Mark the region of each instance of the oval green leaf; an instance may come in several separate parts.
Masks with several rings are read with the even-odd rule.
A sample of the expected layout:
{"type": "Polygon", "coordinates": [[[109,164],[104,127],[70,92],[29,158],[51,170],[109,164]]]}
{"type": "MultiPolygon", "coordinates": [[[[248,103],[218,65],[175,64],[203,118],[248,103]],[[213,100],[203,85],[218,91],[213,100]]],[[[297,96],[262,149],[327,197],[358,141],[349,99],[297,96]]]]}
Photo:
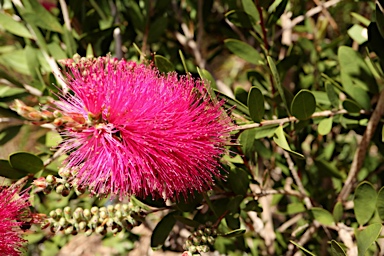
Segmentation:
{"type": "Polygon", "coordinates": [[[339,108],[339,97],[334,88],[334,85],[331,84],[331,82],[327,81],[325,83],[325,88],[328,98],[330,102],[334,108],[339,108]]]}
{"type": "Polygon", "coordinates": [[[322,208],[316,207],[314,207],[310,209],[310,210],[315,220],[316,220],[321,224],[328,226],[330,226],[334,224],[334,219],[332,214],[328,211],[322,208]]]}
{"type": "Polygon", "coordinates": [[[24,152],[19,152],[17,153],[11,154],[9,157],[9,162],[10,164],[13,168],[26,173],[26,174],[31,173],[36,173],[41,170],[43,169],[44,165],[42,160],[37,156],[30,153],[24,152]]]}
{"type": "Polygon", "coordinates": [[[326,135],[331,131],[333,122],[333,117],[329,117],[329,118],[322,119],[318,125],[318,133],[321,135],[326,135]]]}
{"type": "Polygon", "coordinates": [[[358,113],[360,112],[361,108],[356,102],[349,99],[346,99],[342,104],[344,109],[345,109],[350,113],[358,113]]]}
{"type": "Polygon", "coordinates": [[[346,254],[344,250],[340,245],[339,243],[338,243],[334,240],[332,240],[331,243],[331,256],[346,256],[346,254]]]}
{"type": "Polygon", "coordinates": [[[155,55],[155,64],[159,71],[162,72],[167,73],[175,70],[174,65],[166,58],[160,55],[155,55]]]}
{"type": "Polygon", "coordinates": [[[239,40],[235,39],[226,39],[225,41],[224,39],[225,46],[233,53],[239,57],[253,64],[263,64],[263,61],[261,56],[259,52],[254,48],[248,44],[239,40]]]}
{"type": "Polygon", "coordinates": [[[384,221],[384,187],[382,187],[379,191],[377,197],[376,204],[376,208],[379,216],[382,221],[384,221]]]}
{"type": "Polygon", "coordinates": [[[356,237],[357,241],[358,253],[359,256],[364,256],[368,249],[377,239],[380,233],[382,228],[382,224],[380,223],[373,223],[365,228],[365,229],[359,232],[357,232],[356,237]]]}
{"type": "Polygon", "coordinates": [[[256,87],[252,87],[248,95],[247,102],[250,114],[251,117],[254,122],[260,122],[262,119],[264,115],[265,110],[264,105],[264,97],[261,91],[261,90],[256,87]]]}
{"type": "Polygon", "coordinates": [[[0,176],[11,179],[19,179],[27,175],[25,172],[20,171],[13,168],[12,167],[7,160],[2,159],[1,161],[0,159],[0,176]]]}
{"type": "Polygon", "coordinates": [[[291,112],[293,116],[300,120],[304,120],[309,119],[316,109],[316,101],[314,95],[308,90],[304,89],[300,91],[299,91],[294,98],[291,105],[291,112]]]}
{"type": "Polygon", "coordinates": [[[364,225],[370,220],[376,209],[376,204],[377,194],[373,186],[368,182],[361,182],[363,183],[359,184],[355,191],[355,195],[353,200],[354,204],[354,210],[357,221],[360,225],[364,225]]]}
{"type": "Polygon", "coordinates": [[[343,206],[341,202],[337,202],[334,207],[333,211],[333,215],[335,222],[339,222],[342,218],[343,214],[343,206]]]}
{"type": "Polygon", "coordinates": [[[158,223],[153,231],[151,238],[151,247],[155,248],[163,245],[176,222],[176,220],[173,216],[177,213],[175,212],[170,212],[170,213],[163,217],[161,221],[158,223]]]}

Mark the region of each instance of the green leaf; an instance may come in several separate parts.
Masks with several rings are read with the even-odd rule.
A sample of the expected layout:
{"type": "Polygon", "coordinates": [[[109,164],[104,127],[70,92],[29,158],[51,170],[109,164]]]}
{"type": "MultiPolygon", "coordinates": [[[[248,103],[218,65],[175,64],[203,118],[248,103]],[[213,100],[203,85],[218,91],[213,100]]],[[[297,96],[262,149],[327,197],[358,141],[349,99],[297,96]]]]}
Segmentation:
{"type": "Polygon", "coordinates": [[[366,42],[367,42],[368,38],[367,28],[362,27],[361,25],[355,24],[347,31],[347,32],[350,37],[360,45],[366,42]]]}
{"type": "Polygon", "coordinates": [[[334,207],[333,212],[333,217],[336,223],[340,221],[342,219],[343,213],[343,206],[341,202],[337,202],[334,207]]]}
{"type": "Polygon", "coordinates": [[[377,239],[380,234],[382,228],[382,224],[380,223],[373,223],[361,231],[358,231],[356,235],[358,251],[358,255],[360,256],[364,256],[368,249],[377,239]]]}
{"type": "Polygon", "coordinates": [[[318,167],[319,171],[324,173],[327,175],[334,177],[338,179],[342,179],[343,177],[340,172],[340,170],[336,167],[335,163],[333,163],[326,161],[322,159],[317,159],[314,161],[316,166],[318,167]]]}
{"type": "Polygon", "coordinates": [[[355,195],[353,200],[354,204],[354,210],[357,221],[360,225],[364,225],[370,220],[376,209],[376,204],[377,194],[373,186],[368,182],[363,182],[358,185],[358,186],[355,191],[355,195]]]}
{"type": "Polygon", "coordinates": [[[333,117],[328,117],[330,118],[326,118],[320,121],[318,125],[318,133],[323,136],[328,134],[331,131],[333,122],[333,117]]]}
{"type": "Polygon", "coordinates": [[[303,89],[302,88],[295,96],[292,102],[291,107],[291,114],[300,120],[305,120],[309,119],[316,109],[316,101],[314,96],[309,90],[303,89]]]}
{"type": "Polygon", "coordinates": [[[23,125],[18,125],[20,126],[13,126],[7,127],[1,130],[0,131],[0,145],[3,145],[14,138],[19,132],[22,126],[23,125]]]}
{"type": "Polygon", "coordinates": [[[280,77],[277,70],[275,63],[271,57],[269,56],[267,56],[268,65],[269,65],[273,78],[275,88],[276,86],[277,88],[279,93],[288,112],[289,112],[289,109],[286,97],[285,96],[284,89],[281,83],[280,77]]]}
{"type": "Polygon", "coordinates": [[[2,98],[14,96],[20,94],[25,93],[26,91],[25,89],[13,87],[6,85],[0,85],[0,98],[2,98]]]}
{"type": "Polygon", "coordinates": [[[20,37],[33,38],[33,37],[28,30],[22,23],[15,20],[10,16],[4,13],[1,13],[0,11],[0,26],[2,27],[9,32],[20,37]]]}
{"type": "Polygon", "coordinates": [[[231,169],[228,175],[227,181],[230,186],[235,194],[240,195],[245,195],[247,192],[249,187],[250,181],[248,175],[248,173],[242,169],[238,168],[234,168],[232,169],[231,169]]]}
{"type": "Polygon", "coordinates": [[[260,122],[262,119],[264,115],[265,110],[264,105],[264,97],[261,91],[256,87],[252,87],[248,95],[247,103],[251,117],[254,122],[260,122]]]}
{"type": "Polygon", "coordinates": [[[247,103],[248,99],[248,94],[249,94],[243,87],[239,86],[237,86],[234,91],[235,97],[238,100],[242,103],[246,105],[249,103],[247,103]]]}
{"type": "Polygon", "coordinates": [[[242,236],[245,232],[247,230],[243,229],[236,229],[238,230],[234,230],[223,234],[219,234],[220,236],[228,238],[242,236]]]}
{"type": "Polygon", "coordinates": [[[272,125],[270,126],[263,126],[255,128],[254,127],[255,133],[255,139],[258,139],[266,137],[270,138],[271,137],[274,135],[276,128],[280,125],[272,125]]]}
{"type": "Polygon", "coordinates": [[[198,227],[202,224],[194,220],[186,218],[182,216],[178,215],[173,215],[174,218],[179,221],[188,226],[197,228],[198,227]]]}
{"type": "Polygon", "coordinates": [[[41,170],[43,169],[44,165],[42,160],[38,157],[37,156],[30,153],[24,152],[16,152],[18,153],[14,153],[9,156],[9,161],[11,166],[16,169],[22,171],[26,173],[36,173],[41,170]]]}
{"type": "Polygon", "coordinates": [[[370,22],[370,20],[359,14],[354,12],[351,12],[350,15],[356,19],[366,27],[369,26],[370,22]]]}
{"type": "Polygon", "coordinates": [[[60,24],[56,19],[56,18],[51,15],[46,9],[41,6],[41,8],[38,8],[38,10],[34,12],[25,12],[21,15],[26,21],[28,23],[36,26],[40,28],[60,33],[63,33],[63,30],[60,24]]]}
{"type": "Polygon", "coordinates": [[[3,160],[0,160],[0,176],[5,177],[11,179],[19,179],[26,176],[27,174],[27,173],[14,169],[9,163],[9,161],[5,160],[1,159],[3,160]]]}
{"type": "Polygon", "coordinates": [[[376,23],[379,31],[382,37],[384,38],[384,9],[383,2],[377,1],[376,2],[376,8],[375,12],[376,18],[376,23]]]}
{"type": "Polygon", "coordinates": [[[326,81],[325,84],[325,88],[327,95],[329,99],[329,100],[334,108],[339,108],[339,97],[336,92],[333,85],[328,81],[326,81]]]}
{"type": "Polygon", "coordinates": [[[331,256],[346,256],[346,254],[343,248],[334,240],[332,240],[331,243],[331,252],[330,250],[331,256]]]}
{"type": "Polygon", "coordinates": [[[314,207],[310,209],[310,210],[315,220],[317,220],[319,223],[327,226],[334,225],[334,219],[332,214],[328,211],[322,208],[316,207],[314,207]]]}
{"type": "Polygon", "coordinates": [[[379,216],[382,221],[384,221],[384,187],[383,187],[379,190],[376,203],[376,208],[379,216]]]}
{"type": "Polygon", "coordinates": [[[263,64],[263,61],[261,56],[259,52],[254,48],[248,44],[239,40],[235,39],[226,39],[225,41],[224,39],[225,46],[233,53],[239,57],[249,62],[250,63],[258,65],[259,64],[263,64]]]}
{"type": "Polygon", "coordinates": [[[275,131],[275,135],[273,139],[278,146],[279,146],[288,152],[294,155],[295,156],[302,158],[304,158],[304,156],[302,154],[292,151],[286,139],[282,126],[279,126],[275,131]]]}
{"type": "Polygon", "coordinates": [[[216,82],[214,78],[211,74],[210,72],[205,69],[203,69],[197,68],[198,73],[201,79],[206,80],[208,83],[209,81],[210,88],[214,89],[218,89],[217,88],[216,82]]]}
{"type": "Polygon", "coordinates": [[[341,46],[338,51],[338,58],[340,63],[341,71],[341,79],[343,87],[346,93],[354,100],[365,109],[370,109],[370,98],[368,92],[372,94],[378,93],[378,87],[375,79],[372,74],[361,55],[357,52],[351,48],[346,46],[341,46]]]}
{"type": "Polygon", "coordinates": [[[302,246],[295,242],[291,240],[290,241],[290,242],[300,249],[307,254],[312,256],[316,256],[316,255],[312,253],[308,250],[302,246]]]}
{"type": "Polygon", "coordinates": [[[160,221],[156,226],[152,233],[151,240],[151,247],[155,248],[163,245],[176,222],[174,215],[178,212],[174,211],[169,213],[160,220],[160,221]]]}
{"type": "Polygon", "coordinates": [[[250,16],[251,16],[254,21],[257,22],[260,20],[259,13],[253,1],[251,0],[242,0],[242,5],[245,12],[250,16]]]}
{"type": "Polygon", "coordinates": [[[166,58],[160,55],[155,55],[155,64],[156,66],[159,70],[161,72],[167,73],[175,70],[174,65],[166,58]]]}
{"type": "Polygon", "coordinates": [[[347,100],[344,100],[342,104],[344,109],[345,109],[350,113],[359,113],[361,109],[361,107],[354,101],[349,99],[345,99],[347,100]]]}
{"type": "Polygon", "coordinates": [[[234,112],[241,115],[245,118],[251,121],[249,112],[248,107],[239,101],[230,97],[219,91],[214,89],[214,91],[219,99],[221,99],[225,100],[225,102],[224,106],[230,109],[234,112]]]}

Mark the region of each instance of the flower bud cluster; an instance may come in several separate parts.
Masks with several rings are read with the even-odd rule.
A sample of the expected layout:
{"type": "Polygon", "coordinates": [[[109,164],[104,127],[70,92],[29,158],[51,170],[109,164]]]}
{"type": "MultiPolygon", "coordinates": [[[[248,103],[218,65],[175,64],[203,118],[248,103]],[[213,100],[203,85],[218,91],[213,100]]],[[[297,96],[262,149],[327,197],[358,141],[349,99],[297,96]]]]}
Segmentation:
{"type": "Polygon", "coordinates": [[[205,252],[209,252],[210,250],[210,246],[214,246],[215,240],[217,236],[217,228],[213,227],[211,223],[207,223],[206,225],[202,225],[198,227],[198,229],[191,234],[186,241],[184,246],[187,251],[186,253],[189,255],[200,255],[200,253],[205,252]]]}
{"type": "MultiPolygon", "coordinates": [[[[72,182],[68,182],[68,180],[72,178],[76,173],[76,169],[72,168],[71,170],[64,168],[60,168],[58,172],[58,173],[60,177],[56,177],[52,175],[48,175],[47,177],[41,177],[35,180],[33,183],[37,188],[37,192],[42,191],[46,194],[48,194],[53,190],[65,197],[69,195],[74,183],[72,182]]],[[[78,187],[74,187],[74,189],[77,195],[80,195],[85,193],[85,189],[83,188],[78,187]]]]}
{"type": "Polygon", "coordinates": [[[35,124],[45,124],[50,123],[59,128],[68,127],[75,129],[81,129],[86,123],[86,119],[81,114],[73,113],[69,115],[63,115],[63,113],[58,110],[52,112],[47,110],[38,110],[32,107],[25,105],[21,100],[15,100],[13,104],[11,105],[11,109],[17,112],[21,116],[28,120],[32,121],[35,124]]]}
{"type": "Polygon", "coordinates": [[[129,230],[136,226],[140,225],[144,215],[140,208],[130,203],[126,204],[122,204],[110,205],[106,207],[97,207],[95,206],[90,209],[85,209],[78,207],[74,210],[68,206],[63,209],[57,209],[50,212],[44,227],[45,228],[49,226],[51,231],[55,233],[61,231],[68,235],[75,235],[83,231],[88,237],[94,233],[104,235],[108,232],[115,234],[120,232],[123,230],[129,230]]]}

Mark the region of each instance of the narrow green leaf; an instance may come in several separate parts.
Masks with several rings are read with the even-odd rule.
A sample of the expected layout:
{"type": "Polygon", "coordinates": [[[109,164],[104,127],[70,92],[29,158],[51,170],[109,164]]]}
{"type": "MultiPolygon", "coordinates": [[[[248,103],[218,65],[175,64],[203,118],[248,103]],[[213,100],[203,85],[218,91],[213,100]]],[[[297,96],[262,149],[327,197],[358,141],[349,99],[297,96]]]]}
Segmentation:
{"type": "Polygon", "coordinates": [[[328,117],[330,118],[326,118],[320,121],[318,125],[318,133],[323,136],[328,134],[331,131],[333,122],[333,117],[328,117]]]}
{"type": "Polygon", "coordinates": [[[376,203],[376,208],[379,216],[382,221],[384,221],[384,187],[383,187],[379,190],[376,203]]]}
{"type": "Polygon", "coordinates": [[[248,95],[247,103],[251,117],[254,122],[260,122],[262,119],[264,115],[265,110],[264,105],[264,97],[261,91],[256,87],[252,87],[248,95]]]}
{"type": "Polygon", "coordinates": [[[37,156],[30,153],[24,152],[18,152],[10,155],[9,158],[10,165],[15,169],[22,171],[28,174],[29,173],[36,173],[41,170],[43,169],[44,165],[42,160],[38,157],[37,156]]]}
{"type": "Polygon", "coordinates": [[[10,97],[13,96],[27,92],[26,91],[26,90],[21,88],[17,88],[6,85],[0,85],[0,98],[10,97]]]}
{"type": "Polygon", "coordinates": [[[288,105],[287,100],[284,93],[284,89],[281,83],[280,77],[277,70],[275,63],[271,57],[269,56],[267,56],[268,65],[269,65],[273,78],[275,88],[276,86],[278,90],[278,91],[287,110],[289,112],[290,109],[289,109],[288,105]]]}
{"type": "Polygon", "coordinates": [[[248,44],[242,41],[235,39],[226,39],[225,41],[224,39],[225,46],[233,53],[239,57],[249,62],[250,63],[258,65],[259,64],[263,64],[263,61],[261,56],[259,52],[254,48],[248,44]]]}
{"type": "Polygon", "coordinates": [[[269,126],[263,126],[255,128],[254,127],[255,133],[255,139],[259,139],[262,138],[267,137],[269,138],[273,136],[278,125],[273,125],[269,126]]]}
{"type": "Polygon", "coordinates": [[[383,2],[377,1],[376,2],[376,8],[375,12],[376,18],[376,23],[379,31],[382,37],[384,38],[384,9],[383,2]]]}
{"type": "Polygon", "coordinates": [[[230,108],[234,110],[233,111],[240,114],[245,118],[249,120],[251,120],[249,112],[248,107],[239,101],[230,97],[219,91],[214,89],[214,91],[219,99],[221,99],[225,100],[226,103],[224,104],[226,105],[230,108]],[[234,109],[232,108],[235,107],[234,109]]]}
{"type": "Polygon", "coordinates": [[[0,176],[11,179],[19,179],[26,176],[27,174],[27,173],[14,169],[9,163],[9,161],[3,159],[1,160],[0,161],[0,176]]]}
{"type": "Polygon", "coordinates": [[[155,55],[155,64],[156,66],[159,70],[161,72],[167,73],[175,70],[174,65],[166,58],[160,55],[155,55]]]}
{"type": "Polygon", "coordinates": [[[329,100],[334,108],[339,108],[339,97],[336,92],[334,88],[334,85],[331,84],[331,82],[327,81],[325,83],[325,88],[327,95],[329,99],[329,100]]]}
{"type": "Polygon", "coordinates": [[[336,223],[340,221],[342,219],[343,213],[343,206],[341,202],[337,202],[334,207],[333,212],[333,217],[336,223]]]}
{"type": "Polygon", "coordinates": [[[309,119],[316,109],[316,101],[314,96],[309,90],[303,89],[302,88],[295,96],[291,104],[291,114],[300,120],[305,120],[309,119]]]}
{"type": "Polygon", "coordinates": [[[300,249],[307,254],[312,256],[316,256],[316,255],[312,253],[308,250],[302,246],[295,242],[291,240],[290,241],[290,242],[300,249]]]}
{"type": "Polygon", "coordinates": [[[363,182],[358,185],[358,186],[355,191],[355,195],[353,200],[354,204],[354,210],[357,221],[360,225],[364,225],[370,220],[374,213],[376,209],[376,206],[377,194],[374,188],[371,183],[367,182],[363,182]]]}
{"type": "Polygon", "coordinates": [[[176,222],[176,220],[174,216],[177,212],[174,211],[169,213],[161,219],[159,223],[156,226],[152,233],[151,240],[151,247],[155,248],[163,245],[176,222]]]}
{"type": "Polygon", "coordinates": [[[234,230],[223,234],[220,234],[220,236],[228,238],[242,236],[245,232],[247,230],[243,229],[236,229],[238,230],[234,230]]]}
{"type": "Polygon", "coordinates": [[[291,149],[286,139],[282,126],[279,126],[275,131],[275,135],[273,139],[274,140],[276,144],[288,152],[294,155],[295,156],[302,158],[304,158],[305,157],[301,154],[291,150],[291,149]]]}
{"type": "Polygon", "coordinates": [[[355,12],[351,12],[350,15],[356,19],[365,26],[367,26],[365,27],[369,26],[370,22],[370,20],[359,14],[355,12]]]}
{"type": "Polygon", "coordinates": [[[180,49],[179,51],[179,55],[182,62],[183,67],[185,71],[185,73],[188,73],[189,72],[186,64],[185,58],[182,51],[180,49]]]}
{"type": "Polygon", "coordinates": [[[358,231],[356,235],[358,251],[358,256],[364,256],[368,249],[377,239],[380,234],[382,228],[382,224],[380,223],[373,223],[361,231],[358,231]]]}
{"type": "Polygon", "coordinates": [[[319,223],[327,226],[334,225],[334,219],[332,214],[328,211],[322,208],[316,207],[314,207],[310,209],[310,210],[315,220],[317,220],[319,223]]]}
{"type": "Polygon", "coordinates": [[[332,240],[331,243],[331,256],[346,256],[346,254],[343,248],[334,240],[332,240]]]}
{"type": "Polygon", "coordinates": [[[2,27],[9,32],[20,37],[33,38],[33,37],[26,27],[20,22],[19,22],[15,20],[10,16],[4,13],[1,13],[0,11],[0,26],[2,27]]]}
{"type": "Polygon", "coordinates": [[[29,24],[48,30],[60,33],[64,33],[61,25],[55,17],[43,7],[36,1],[34,0],[29,1],[33,4],[33,10],[29,10],[22,12],[22,16],[27,22],[29,24]]]}
{"type": "Polygon", "coordinates": [[[260,20],[259,13],[253,1],[251,0],[242,0],[242,5],[244,10],[248,15],[252,17],[255,22],[258,22],[260,20]]]}

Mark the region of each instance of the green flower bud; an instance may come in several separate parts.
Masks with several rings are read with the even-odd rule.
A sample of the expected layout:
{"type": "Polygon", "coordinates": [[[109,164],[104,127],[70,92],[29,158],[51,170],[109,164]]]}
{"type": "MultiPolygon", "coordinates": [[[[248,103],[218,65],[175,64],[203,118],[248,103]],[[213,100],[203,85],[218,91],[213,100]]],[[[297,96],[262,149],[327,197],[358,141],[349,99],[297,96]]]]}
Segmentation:
{"type": "Polygon", "coordinates": [[[79,230],[84,231],[86,229],[87,225],[88,224],[84,221],[83,221],[79,223],[78,226],[79,230]]]}
{"type": "Polygon", "coordinates": [[[90,220],[92,216],[92,214],[90,210],[88,209],[84,209],[83,214],[84,219],[86,220],[90,220]]]}
{"type": "Polygon", "coordinates": [[[193,245],[189,247],[189,252],[193,253],[197,252],[197,250],[196,246],[193,245]]]}
{"type": "Polygon", "coordinates": [[[58,215],[57,215],[56,211],[52,210],[49,214],[50,217],[54,219],[56,219],[58,215]]]}
{"type": "Polygon", "coordinates": [[[214,245],[215,241],[215,238],[211,236],[208,236],[207,241],[210,245],[214,245]]]}
{"type": "Polygon", "coordinates": [[[52,175],[48,175],[46,178],[46,182],[48,182],[50,184],[55,184],[56,180],[56,178],[52,175]]]}
{"type": "Polygon", "coordinates": [[[93,231],[94,230],[90,229],[86,231],[85,234],[87,236],[91,236],[93,232],[93,231]]]}
{"type": "Polygon", "coordinates": [[[205,245],[201,245],[197,247],[197,251],[200,252],[205,252],[205,253],[210,251],[209,246],[205,245]]]}
{"type": "Polygon", "coordinates": [[[95,206],[91,208],[91,212],[93,215],[98,214],[99,210],[99,208],[95,206]]]}
{"type": "Polygon", "coordinates": [[[67,220],[63,217],[61,217],[58,223],[61,227],[63,227],[67,224],[67,220]]]}
{"type": "Polygon", "coordinates": [[[73,226],[69,226],[69,227],[65,229],[64,233],[67,235],[73,234],[72,233],[74,229],[73,226]]]}
{"type": "Polygon", "coordinates": [[[57,217],[55,218],[59,217],[62,217],[63,215],[62,209],[59,208],[55,210],[57,217]]]}

